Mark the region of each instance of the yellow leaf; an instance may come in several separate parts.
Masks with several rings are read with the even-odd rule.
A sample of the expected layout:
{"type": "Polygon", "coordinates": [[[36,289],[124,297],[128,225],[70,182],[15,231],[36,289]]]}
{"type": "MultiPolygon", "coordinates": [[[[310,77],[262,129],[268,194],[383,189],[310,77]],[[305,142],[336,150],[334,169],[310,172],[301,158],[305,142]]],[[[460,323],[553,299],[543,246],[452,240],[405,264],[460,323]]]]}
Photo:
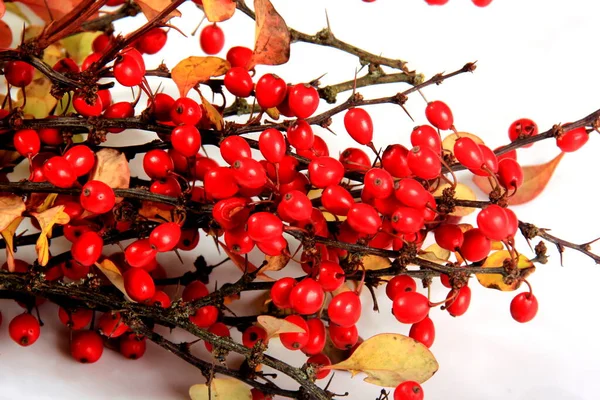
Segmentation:
{"type": "Polygon", "coordinates": [[[390,387],[395,387],[402,382],[407,381],[426,382],[438,369],[438,363],[433,355],[426,346],[411,338],[400,334],[384,333],[370,338],[362,343],[347,360],[323,368],[338,370],[348,370],[353,376],[362,372],[368,375],[364,380],[377,386],[390,387]]]}
{"type": "Polygon", "coordinates": [[[228,378],[212,378],[210,385],[210,392],[208,384],[196,384],[189,388],[189,395],[192,400],[252,400],[252,394],[250,388],[244,383],[236,379],[228,378]]]}
{"type": "Polygon", "coordinates": [[[366,270],[379,270],[391,267],[391,262],[389,258],[373,255],[367,255],[363,256],[361,260],[363,265],[366,270]]]}
{"type": "MultiPolygon", "coordinates": [[[[565,154],[561,152],[559,155],[547,163],[539,165],[528,166],[522,167],[524,179],[522,184],[514,195],[507,199],[509,205],[518,205],[526,203],[534,199],[540,195],[547,185],[551,178],[555,170],[565,154]]],[[[473,181],[480,189],[486,193],[490,193],[491,187],[486,177],[474,176],[473,181]]]]}
{"type": "Polygon", "coordinates": [[[14,257],[14,236],[17,229],[24,217],[18,217],[10,223],[4,230],[0,231],[0,233],[4,239],[5,243],[5,247],[7,259],[8,268],[10,272],[14,272],[15,268],[14,257]]]}
{"type": "Polygon", "coordinates": [[[459,132],[455,133],[452,133],[445,137],[442,143],[442,148],[448,151],[454,155],[454,146],[456,141],[462,137],[467,137],[472,139],[475,143],[480,144],[484,144],[484,141],[476,135],[466,132],[459,132]]]}
{"type": "Polygon", "coordinates": [[[70,218],[64,211],[65,206],[61,205],[46,210],[39,213],[35,212],[31,212],[31,215],[36,218],[40,226],[41,232],[36,244],[36,251],[38,255],[38,263],[44,267],[49,262],[49,245],[48,238],[50,238],[52,233],[52,229],[55,224],[63,225],[68,223],[70,218]]]}
{"type": "Polygon", "coordinates": [[[56,193],[51,193],[47,195],[46,195],[44,199],[40,204],[36,206],[35,211],[35,212],[40,213],[45,211],[49,209],[54,203],[54,202],[58,196],[58,194],[56,193]]]}
{"type": "MultiPolygon", "coordinates": [[[[90,174],[90,180],[97,180],[105,183],[112,188],[128,188],[130,181],[130,170],[128,161],[124,154],[114,149],[106,148],[96,152],[96,162],[90,174]]],[[[121,202],[121,197],[116,200],[121,202]]]]}
{"type": "Polygon", "coordinates": [[[277,12],[269,0],[255,0],[254,3],[256,16],[255,35],[255,47],[248,66],[249,69],[259,64],[264,65],[278,65],[286,63],[289,59],[290,55],[290,34],[287,26],[284,20],[277,12]]]}
{"type": "Polygon", "coordinates": [[[221,22],[230,19],[233,15],[236,9],[236,2],[233,0],[203,0],[202,4],[207,20],[211,22],[221,22]]]}
{"type": "Polygon", "coordinates": [[[62,43],[69,57],[73,59],[78,65],[81,65],[85,58],[93,52],[92,45],[93,41],[103,32],[98,31],[96,32],[84,32],[70,36],[62,40],[62,43]]]}
{"type": "MultiPolygon", "coordinates": [[[[58,61],[64,57],[63,49],[60,45],[52,44],[45,49],[43,55],[43,61],[49,65],[53,67],[58,61]]],[[[40,77],[45,76],[41,72],[37,71],[35,77],[40,77]]]]}
{"type": "Polygon", "coordinates": [[[124,285],[124,279],[120,271],[116,265],[112,261],[108,259],[104,259],[102,262],[94,264],[108,279],[119,291],[123,293],[126,299],[131,302],[136,302],[132,300],[126,292],[124,285]]]}
{"type": "Polygon", "coordinates": [[[31,21],[27,15],[14,3],[10,3],[6,4],[5,2],[6,11],[8,11],[14,14],[29,24],[31,24],[31,21]]]}
{"type": "Polygon", "coordinates": [[[201,57],[191,56],[179,62],[173,69],[171,73],[171,77],[179,89],[181,97],[185,97],[189,91],[198,84],[206,81],[212,77],[220,76],[225,74],[229,70],[230,66],[229,62],[220,58],[211,56],[201,57]]]}
{"type": "MultiPolygon", "coordinates": [[[[76,112],[74,108],[71,100],[73,96],[73,92],[69,92],[64,94],[62,99],[58,100],[57,105],[54,111],[53,115],[66,115],[71,114],[76,112]]],[[[79,134],[74,136],[80,136],[79,134]]]]}
{"type": "Polygon", "coordinates": [[[5,229],[16,219],[22,215],[26,208],[25,204],[21,197],[12,194],[2,193],[0,196],[0,231],[5,229]]]}
{"type": "Polygon", "coordinates": [[[57,99],[52,96],[51,91],[52,84],[51,84],[50,80],[43,76],[40,76],[32,81],[32,83],[25,88],[25,96],[20,88],[17,94],[17,103],[20,107],[24,102],[26,96],[26,103],[23,109],[23,113],[32,115],[38,119],[46,118],[57,103],[57,99]]]}
{"type": "Polygon", "coordinates": [[[223,118],[221,114],[208,100],[201,96],[201,98],[204,110],[205,110],[209,120],[218,132],[223,129],[223,118]]]}
{"type": "Polygon", "coordinates": [[[450,251],[445,249],[441,248],[438,244],[434,243],[421,252],[419,253],[419,257],[433,262],[440,263],[444,263],[449,260],[451,253],[450,251]]]}
{"type": "MultiPolygon", "coordinates": [[[[519,288],[522,282],[521,280],[516,281],[509,285],[504,283],[502,275],[498,274],[476,274],[477,279],[481,285],[487,288],[505,291],[513,291],[519,288]]],[[[490,255],[483,264],[482,268],[487,268],[502,267],[505,259],[511,259],[511,255],[509,251],[504,250],[502,251],[498,251],[490,255]]],[[[529,259],[522,255],[520,255],[516,266],[520,269],[527,269],[524,278],[526,277],[535,271],[535,266],[529,259]]]]}
{"type": "MultiPolygon", "coordinates": [[[[455,190],[455,194],[454,198],[460,200],[476,200],[476,196],[471,188],[461,183],[457,183],[455,190]]],[[[464,207],[455,207],[455,210],[448,215],[459,216],[466,216],[474,212],[476,208],[464,207]]],[[[438,197],[443,195],[443,191],[451,185],[447,183],[446,184],[440,185],[433,194],[433,195],[438,197]]]]}
{"type": "MultiPolygon", "coordinates": [[[[149,21],[156,17],[159,13],[173,2],[170,0],[135,0],[135,1],[149,21]]],[[[162,22],[165,22],[174,17],[180,17],[182,13],[177,10],[173,10],[168,16],[164,18],[162,22]]]]}
{"type": "Polygon", "coordinates": [[[267,338],[269,339],[282,333],[305,333],[305,330],[297,325],[282,319],[266,315],[262,315],[257,317],[257,322],[260,326],[264,328],[267,334],[267,338]]]}
{"type": "Polygon", "coordinates": [[[279,111],[276,107],[272,107],[265,110],[268,116],[273,119],[276,120],[278,120],[280,116],[280,112],[279,111]]]}
{"type": "Polygon", "coordinates": [[[24,29],[24,38],[26,42],[30,39],[34,38],[42,33],[44,27],[35,25],[31,25],[24,29]]]}

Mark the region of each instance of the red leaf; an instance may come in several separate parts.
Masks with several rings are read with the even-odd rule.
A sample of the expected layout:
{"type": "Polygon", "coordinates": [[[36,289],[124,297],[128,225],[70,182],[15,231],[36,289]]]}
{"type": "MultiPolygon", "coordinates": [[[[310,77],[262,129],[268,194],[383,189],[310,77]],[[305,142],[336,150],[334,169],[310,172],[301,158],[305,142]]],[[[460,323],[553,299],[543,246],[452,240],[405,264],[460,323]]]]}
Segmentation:
{"type": "Polygon", "coordinates": [[[208,21],[213,22],[221,22],[230,19],[233,15],[236,9],[236,2],[233,0],[205,0],[202,2],[204,11],[208,21]]]}
{"type": "MultiPolygon", "coordinates": [[[[10,47],[12,43],[13,35],[12,37],[12,32],[10,28],[5,22],[1,21],[0,22],[0,49],[5,49],[10,47]]],[[[3,3],[1,3],[2,0],[0,0],[0,14],[0,15],[4,14],[2,12],[3,3]]]]}
{"type": "MultiPolygon", "coordinates": [[[[563,157],[564,153],[562,153],[547,163],[538,165],[522,167],[524,176],[523,184],[518,189],[517,193],[508,199],[509,205],[520,205],[535,199],[544,190],[551,178],[556,168],[563,157]]],[[[486,193],[490,193],[491,187],[487,177],[478,176],[474,176],[473,181],[480,189],[486,193]]]]}
{"type": "Polygon", "coordinates": [[[50,22],[52,20],[57,20],[71,11],[75,6],[81,2],[81,0],[15,0],[26,5],[37,15],[46,22],[50,22]]]}
{"type": "Polygon", "coordinates": [[[287,25],[283,19],[274,8],[269,0],[254,0],[256,15],[255,46],[253,55],[247,68],[251,68],[258,64],[267,65],[278,65],[286,63],[289,59],[290,55],[290,43],[291,37],[287,25]]]}

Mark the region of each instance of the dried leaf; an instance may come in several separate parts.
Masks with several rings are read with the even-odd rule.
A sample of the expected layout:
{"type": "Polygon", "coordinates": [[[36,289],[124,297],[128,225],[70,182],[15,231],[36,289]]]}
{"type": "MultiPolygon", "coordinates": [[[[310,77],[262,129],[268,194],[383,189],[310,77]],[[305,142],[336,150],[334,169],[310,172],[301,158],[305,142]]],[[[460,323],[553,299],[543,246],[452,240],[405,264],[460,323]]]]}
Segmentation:
{"type": "Polygon", "coordinates": [[[450,251],[442,248],[437,244],[435,243],[428,247],[421,253],[419,253],[419,258],[427,260],[438,263],[444,263],[449,260],[451,253],[450,251]]]}
{"type": "Polygon", "coordinates": [[[39,76],[33,80],[31,84],[25,87],[25,95],[23,94],[23,90],[19,89],[17,93],[17,101],[15,105],[22,106],[26,98],[26,103],[23,109],[23,113],[31,115],[38,119],[46,118],[57,103],[57,99],[51,94],[51,89],[52,85],[49,79],[43,76],[39,76]]]}
{"type": "MultiPolygon", "coordinates": [[[[504,282],[501,274],[476,274],[477,279],[481,285],[487,288],[505,291],[513,291],[519,288],[522,282],[523,281],[516,281],[509,285],[504,282]]],[[[483,264],[482,268],[488,268],[501,267],[505,259],[511,259],[511,255],[509,251],[503,250],[505,251],[498,251],[490,255],[483,264]]],[[[535,271],[535,265],[527,258],[520,254],[518,259],[517,266],[520,269],[526,269],[525,278],[535,271]]]]}
{"type": "MultiPolygon", "coordinates": [[[[170,0],[135,0],[135,1],[149,21],[156,17],[162,11],[173,2],[170,0]]],[[[177,10],[173,10],[168,16],[164,18],[162,22],[165,22],[174,17],[180,17],[182,13],[177,10]]]]}
{"type": "Polygon", "coordinates": [[[241,297],[242,296],[238,293],[239,294],[228,295],[230,296],[225,296],[223,299],[223,304],[227,306],[235,301],[239,300],[241,297]]]}
{"type": "Polygon", "coordinates": [[[101,262],[95,264],[96,266],[107,278],[119,291],[123,293],[126,299],[131,302],[135,302],[126,292],[124,285],[124,279],[120,271],[116,265],[109,259],[105,259],[101,262]]]}
{"type": "Polygon", "coordinates": [[[1,236],[4,238],[8,268],[10,272],[14,272],[15,268],[14,247],[14,236],[17,229],[24,217],[17,217],[10,225],[0,232],[1,236]]]}
{"type": "Polygon", "coordinates": [[[0,150],[0,169],[4,168],[8,166],[14,166],[16,165],[15,161],[17,161],[20,157],[19,153],[15,151],[5,150],[0,150]]]}
{"type": "Polygon", "coordinates": [[[361,372],[369,375],[363,380],[376,385],[386,387],[396,387],[399,383],[410,380],[421,383],[427,381],[438,369],[438,363],[433,355],[426,346],[411,338],[400,334],[385,333],[374,336],[363,342],[348,359],[339,363],[324,368],[349,371],[353,376],[361,372]]]}
{"type": "Polygon", "coordinates": [[[223,129],[223,117],[221,113],[203,96],[201,96],[203,107],[209,120],[218,132],[223,129]]]}
{"type": "MultiPolygon", "coordinates": [[[[29,24],[31,24],[31,21],[28,15],[25,14],[16,4],[17,3],[9,3],[3,5],[6,7],[6,11],[10,12],[15,15],[22,19],[29,24]]],[[[0,0],[0,3],[2,3],[2,0],[0,0]]]]}
{"type": "MultiPolygon", "coordinates": [[[[242,256],[238,254],[231,252],[230,250],[223,242],[219,241],[218,243],[225,252],[230,259],[243,273],[250,273],[255,272],[258,268],[248,260],[246,263],[246,259],[242,256]]],[[[266,275],[262,271],[258,273],[257,278],[267,281],[274,281],[274,279],[266,275]]]]}
{"type": "Polygon", "coordinates": [[[179,62],[173,69],[171,73],[171,77],[176,84],[182,97],[186,96],[189,91],[198,84],[206,81],[212,77],[220,76],[225,74],[229,70],[230,66],[229,62],[221,58],[212,56],[202,57],[191,56],[179,62]]]}
{"type": "MultiPolygon", "coordinates": [[[[5,49],[10,48],[12,43],[13,37],[12,32],[10,28],[4,21],[0,21],[0,49],[5,49]]],[[[0,5],[0,11],[1,11],[2,5],[0,5]]],[[[2,13],[3,12],[0,12],[1,15],[2,13]]]]}
{"type": "Polygon", "coordinates": [[[33,193],[28,196],[26,203],[27,210],[32,211],[39,213],[43,212],[50,208],[53,204],[58,195],[55,193],[48,194],[42,193],[33,193]]]}
{"type": "Polygon", "coordinates": [[[455,132],[457,133],[452,133],[445,137],[442,143],[442,148],[448,151],[454,155],[454,148],[455,142],[459,139],[463,137],[467,137],[472,139],[475,143],[480,144],[484,144],[484,141],[476,135],[466,132],[455,132]]]}
{"type": "Polygon", "coordinates": [[[277,107],[273,107],[265,110],[268,116],[273,119],[277,121],[280,117],[280,113],[277,107]]]}
{"type": "Polygon", "coordinates": [[[266,255],[265,260],[267,261],[267,265],[263,269],[263,271],[278,271],[282,269],[289,263],[290,259],[289,255],[282,254],[277,256],[272,256],[266,255]]]}
{"type": "MultiPolygon", "coordinates": [[[[561,152],[559,155],[547,163],[539,165],[522,167],[524,178],[523,183],[518,189],[515,195],[508,198],[508,205],[518,205],[526,203],[534,199],[541,194],[550,180],[556,168],[565,154],[561,152]]],[[[473,181],[480,189],[486,193],[490,193],[491,187],[486,177],[474,176],[473,181]]]]}
{"type": "Polygon", "coordinates": [[[96,153],[96,162],[94,167],[90,173],[90,180],[97,180],[105,183],[112,188],[128,188],[130,181],[130,173],[129,164],[124,154],[114,149],[104,148],[96,153]]]}
{"type": "Polygon", "coordinates": [[[259,64],[266,65],[278,65],[286,63],[289,59],[290,55],[290,43],[291,37],[287,26],[284,20],[277,12],[269,0],[255,0],[254,3],[256,15],[255,42],[255,46],[253,54],[249,62],[249,69],[259,64]]]}
{"type": "MultiPolygon", "coordinates": [[[[461,183],[457,183],[455,190],[455,199],[464,200],[476,200],[476,195],[471,188],[461,183]]],[[[468,207],[455,207],[455,210],[448,215],[464,217],[472,213],[477,209],[468,207]]],[[[446,184],[440,185],[433,194],[435,196],[442,196],[443,192],[446,188],[450,187],[450,184],[446,184]]]]}
{"type": "Polygon", "coordinates": [[[14,0],[26,5],[38,16],[46,22],[59,19],[71,11],[75,6],[81,2],[81,0],[14,0]]]}
{"type": "Polygon", "coordinates": [[[21,197],[12,194],[2,193],[0,196],[0,231],[2,231],[8,227],[13,221],[22,215],[26,208],[25,204],[21,197]]]}
{"type": "Polygon", "coordinates": [[[99,31],[95,32],[84,32],[70,36],[62,40],[62,43],[69,57],[73,59],[79,65],[83,62],[85,58],[93,52],[92,46],[93,40],[103,33],[99,31]]]}
{"type": "Polygon", "coordinates": [[[174,207],[166,206],[163,204],[150,201],[142,201],[142,207],[138,211],[139,215],[149,220],[161,223],[165,222],[173,222],[174,214],[172,211],[174,207]]]}
{"type": "Polygon", "coordinates": [[[40,226],[41,232],[36,244],[36,251],[38,255],[38,263],[44,267],[49,262],[49,245],[48,238],[50,238],[52,233],[52,229],[55,224],[63,225],[68,223],[70,219],[68,214],[64,212],[65,205],[60,205],[46,210],[40,213],[31,212],[31,215],[36,218],[40,226]]]}
{"type": "Polygon", "coordinates": [[[361,258],[361,262],[366,270],[379,270],[391,267],[391,262],[388,258],[375,255],[366,255],[361,258]]]}
{"type": "Polygon", "coordinates": [[[295,324],[282,319],[266,315],[262,315],[257,317],[257,322],[261,327],[265,329],[268,339],[277,336],[282,333],[305,333],[305,330],[295,324]]]}
{"type": "Polygon", "coordinates": [[[210,385],[210,391],[208,384],[196,384],[189,388],[189,395],[192,400],[252,400],[252,394],[250,388],[244,383],[238,380],[230,378],[212,378],[210,385]]]}
{"type": "Polygon", "coordinates": [[[202,6],[207,19],[211,22],[221,22],[230,19],[233,15],[236,9],[236,2],[233,0],[202,0],[202,6]]]}

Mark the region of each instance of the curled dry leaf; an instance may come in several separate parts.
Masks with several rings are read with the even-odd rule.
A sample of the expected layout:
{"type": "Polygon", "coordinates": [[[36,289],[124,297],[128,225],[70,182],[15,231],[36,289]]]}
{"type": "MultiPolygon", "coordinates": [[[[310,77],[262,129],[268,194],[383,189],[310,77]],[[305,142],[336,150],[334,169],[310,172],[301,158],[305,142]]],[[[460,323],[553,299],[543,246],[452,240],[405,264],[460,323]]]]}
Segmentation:
{"type": "MultiPolygon", "coordinates": [[[[135,2],[140,8],[146,17],[149,21],[153,19],[162,11],[173,2],[170,0],[134,0],[135,2]]],[[[177,10],[173,10],[169,15],[164,18],[162,22],[165,22],[174,17],[180,17],[182,13],[177,10]]]]}
{"type": "MultiPolygon", "coordinates": [[[[496,274],[477,274],[476,277],[481,285],[487,288],[505,291],[513,291],[519,288],[522,282],[521,280],[516,281],[509,285],[504,282],[502,275],[496,274]]],[[[482,266],[482,268],[486,268],[501,267],[505,259],[511,259],[511,255],[509,251],[503,250],[505,251],[498,251],[490,255],[486,260],[482,266]]],[[[525,278],[535,271],[535,266],[529,259],[522,255],[520,255],[516,266],[520,269],[527,269],[524,273],[524,278],[525,278]]]]}
{"type": "Polygon", "coordinates": [[[124,279],[120,271],[116,265],[109,259],[105,259],[101,262],[95,264],[96,266],[107,278],[119,291],[123,293],[126,299],[131,302],[136,302],[130,298],[126,292],[124,285],[124,279]]]}
{"type": "Polygon", "coordinates": [[[202,104],[208,118],[211,123],[217,131],[221,131],[223,128],[223,117],[221,113],[203,96],[201,96],[202,104]]]}
{"type": "Polygon", "coordinates": [[[189,395],[192,400],[252,400],[252,394],[250,388],[242,382],[238,380],[230,378],[213,378],[210,383],[210,390],[208,384],[196,384],[189,388],[189,395]]]}
{"type": "Polygon", "coordinates": [[[167,206],[163,204],[150,201],[142,201],[142,207],[138,211],[139,215],[151,221],[162,223],[166,221],[167,222],[174,222],[174,214],[171,206],[167,206]]]}
{"type": "Polygon", "coordinates": [[[114,149],[105,148],[96,153],[96,162],[90,174],[89,179],[101,181],[105,183],[112,188],[128,188],[130,181],[130,173],[129,164],[124,154],[114,149]]]}
{"type": "Polygon", "coordinates": [[[0,231],[0,235],[4,238],[6,254],[8,269],[11,273],[15,271],[14,244],[14,237],[15,233],[18,228],[24,217],[18,217],[10,223],[4,230],[0,231]]]}
{"type": "Polygon", "coordinates": [[[71,11],[75,6],[81,2],[81,0],[16,0],[16,1],[26,5],[38,16],[46,22],[59,19],[71,11]]]}
{"type": "MultiPolygon", "coordinates": [[[[534,199],[541,194],[550,180],[555,170],[565,154],[561,153],[556,157],[547,163],[539,165],[527,166],[522,168],[524,177],[523,182],[515,194],[507,199],[509,205],[518,205],[526,203],[534,199]]],[[[486,177],[474,176],[473,181],[483,192],[490,193],[491,187],[486,177]]]]}
{"type": "Polygon", "coordinates": [[[204,12],[208,21],[213,22],[221,22],[230,19],[233,15],[236,9],[236,2],[233,0],[203,0],[202,5],[204,12]]]}
{"type": "Polygon", "coordinates": [[[289,255],[282,254],[277,256],[273,256],[265,255],[265,261],[267,261],[267,265],[262,269],[265,271],[278,271],[282,269],[289,263],[290,259],[289,255]]]}
{"type": "MultiPolygon", "coordinates": [[[[12,42],[13,38],[12,32],[10,28],[4,21],[0,21],[0,49],[6,49],[10,47],[11,47],[12,42]]],[[[0,4],[0,14],[3,14],[2,10],[3,4],[0,4]]]]}
{"type": "Polygon", "coordinates": [[[445,249],[441,248],[438,244],[434,243],[419,253],[418,257],[427,260],[438,263],[444,263],[449,260],[451,253],[450,251],[445,249]]]}
{"type": "Polygon", "coordinates": [[[484,141],[476,135],[466,132],[455,132],[457,133],[452,133],[445,137],[442,143],[442,148],[448,151],[454,155],[454,146],[456,141],[462,137],[467,137],[472,139],[475,143],[480,144],[484,144],[484,141]]]}
{"type": "Polygon", "coordinates": [[[221,58],[212,56],[202,57],[191,56],[181,61],[175,66],[171,72],[171,76],[178,88],[182,97],[185,97],[189,91],[198,84],[206,81],[212,77],[222,76],[229,70],[230,66],[229,62],[221,58]]]}
{"type": "MultiPolygon", "coordinates": [[[[455,194],[454,198],[458,200],[476,200],[476,195],[471,188],[466,185],[461,183],[457,183],[455,190],[455,194]]],[[[474,212],[476,208],[464,207],[455,207],[455,210],[448,215],[464,217],[474,212]]],[[[446,188],[450,187],[450,184],[446,183],[447,184],[440,185],[433,194],[435,196],[442,196],[443,192],[446,188]]]]}
{"type": "Polygon", "coordinates": [[[52,234],[52,229],[55,224],[62,225],[67,224],[70,220],[69,215],[64,212],[65,205],[60,205],[46,210],[40,213],[34,212],[29,213],[39,222],[41,231],[35,247],[38,255],[38,263],[43,266],[47,265],[49,258],[49,245],[48,238],[50,238],[52,234]]]}
{"type": "Polygon", "coordinates": [[[277,12],[269,0],[255,0],[254,3],[256,16],[255,41],[255,46],[253,54],[249,62],[249,69],[259,64],[264,65],[278,65],[286,63],[289,59],[291,38],[289,30],[284,20],[277,12]]]}
{"type": "Polygon", "coordinates": [[[421,343],[409,337],[399,334],[384,333],[371,337],[362,343],[347,360],[324,368],[336,370],[348,370],[353,376],[361,372],[369,375],[363,380],[376,385],[386,387],[394,387],[402,382],[410,380],[421,383],[427,381],[439,368],[437,361],[429,349],[421,343]]]}
{"type": "MultiPolygon", "coordinates": [[[[379,256],[375,255],[366,255],[361,258],[362,264],[366,270],[379,270],[388,268],[391,266],[391,262],[389,258],[379,256]]],[[[381,276],[380,278],[382,279],[381,283],[386,280],[392,279],[392,276],[381,276]]],[[[346,285],[342,285],[343,288],[346,285]]],[[[351,289],[346,286],[346,288],[351,289]]]]}
{"type": "Polygon", "coordinates": [[[305,330],[301,328],[295,324],[289,322],[284,319],[281,319],[267,315],[262,315],[257,317],[257,322],[260,326],[264,328],[267,334],[267,339],[277,336],[282,333],[305,333],[305,330]]]}
{"type": "MultiPolygon", "coordinates": [[[[236,266],[244,273],[251,273],[255,272],[258,268],[248,260],[247,260],[242,256],[238,254],[232,252],[223,242],[219,241],[218,243],[227,255],[236,266]]],[[[267,281],[274,281],[274,279],[266,275],[262,272],[258,272],[257,278],[267,281]]]]}
{"type": "Polygon", "coordinates": [[[4,193],[0,195],[0,231],[2,231],[8,227],[14,220],[22,215],[26,208],[25,204],[21,197],[11,194],[4,193]]]}
{"type": "Polygon", "coordinates": [[[55,199],[57,198],[58,194],[54,193],[49,194],[39,193],[33,193],[28,196],[26,204],[27,210],[33,211],[39,213],[45,211],[51,207],[54,203],[55,199]]]}

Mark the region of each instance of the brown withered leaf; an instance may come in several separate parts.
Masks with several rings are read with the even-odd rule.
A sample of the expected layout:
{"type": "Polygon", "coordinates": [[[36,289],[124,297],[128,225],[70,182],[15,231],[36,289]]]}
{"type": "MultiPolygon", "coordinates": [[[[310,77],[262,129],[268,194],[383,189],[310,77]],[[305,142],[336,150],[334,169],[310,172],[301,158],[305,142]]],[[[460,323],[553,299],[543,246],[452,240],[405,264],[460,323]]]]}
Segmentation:
{"type": "Polygon", "coordinates": [[[203,96],[201,96],[202,104],[208,118],[211,123],[217,131],[223,130],[223,117],[221,113],[203,96]]]}
{"type": "MultiPolygon", "coordinates": [[[[135,2],[140,8],[146,17],[149,21],[156,17],[162,11],[173,2],[170,0],[134,0],[135,2]]],[[[164,18],[162,22],[165,22],[174,17],[180,17],[182,13],[177,10],[173,10],[168,16],[164,18]]]]}
{"type": "Polygon", "coordinates": [[[429,349],[421,343],[409,337],[399,334],[385,333],[371,337],[358,346],[352,355],[346,360],[324,368],[336,370],[347,370],[354,376],[361,372],[367,374],[365,381],[378,386],[389,387],[395,387],[402,382],[407,381],[426,382],[438,369],[438,363],[429,349]]]}
{"type": "Polygon", "coordinates": [[[14,272],[15,268],[14,245],[14,237],[15,233],[18,228],[24,217],[17,217],[10,225],[0,232],[1,236],[4,238],[6,246],[5,246],[8,268],[10,272],[14,272]]]}
{"type": "MultiPolygon", "coordinates": [[[[244,273],[250,273],[255,272],[258,268],[248,260],[246,263],[246,259],[242,256],[238,254],[234,253],[222,242],[218,241],[219,244],[224,251],[231,260],[238,268],[238,269],[244,273]]],[[[274,281],[274,279],[266,275],[262,271],[258,273],[257,278],[267,281],[274,281]]]]}
{"type": "Polygon", "coordinates": [[[230,378],[213,378],[210,382],[210,387],[206,384],[197,384],[190,387],[189,394],[191,400],[252,400],[253,397],[249,386],[239,380],[230,378]]]}
{"type": "Polygon", "coordinates": [[[208,21],[213,22],[221,22],[230,19],[233,15],[236,9],[236,2],[233,0],[203,0],[202,5],[205,14],[208,21]]]}
{"type": "Polygon", "coordinates": [[[268,116],[273,119],[277,121],[280,117],[280,112],[276,107],[272,107],[265,110],[268,116]]]}
{"type": "Polygon", "coordinates": [[[254,3],[256,15],[255,42],[255,47],[248,68],[252,68],[256,65],[278,65],[286,63],[289,59],[291,38],[288,27],[283,19],[277,12],[269,0],[255,0],[254,3]]]}
{"type": "MultiPolygon", "coordinates": [[[[523,183],[518,189],[516,194],[508,198],[508,205],[518,205],[526,203],[534,199],[541,194],[550,180],[555,170],[565,154],[561,152],[557,157],[544,164],[522,167],[524,178],[523,183]]],[[[490,193],[491,187],[487,178],[479,176],[474,176],[473,181],[480,189],[486,193],[490,193]]]]}
{"type": "Polygon", "coordinates": [[[15,166],[17,161],[20,157],[19,153],[15,151],[5,150],[0,150],[0,169],[9,166],[15,166]]]}
{"type": "Polygon", "coordinates": [[[2,193],[0,196],[0,231],[5,229],[16,219],[22,215],[26,208],[25,204],[21,197],[12,194],[2,193]]]}
{"type": "Polygon", "coordinates": [[[192,56],[180,61],[171,72],[171,77],[179,89],[181,97],[185,97],[189,91],[198,84],[206,81],[211,78],[223,75],[229,70],[230,66],[228,61],[218,57],[209,56],[201,57],[192,56]]]}
{"type": "MultiPolygon", "coordinates": [[[[0,21],[0,49],[5,49],[10,48],[12,43],[13,37],[12,32],[10,28],[4,21],[0,21]]],[[[0,5],[0,10],[3,6],[4,5],[0,5]]]]}
{"type": "Polygon", "coordinates": [[[276,256],[272,256],[266,255],[265,260],[267,261],[267,265],[263,269],[263,271],[278,271],[284,268],[290,262],[290,257],[284,254],[276,256]]]}
{"type": "Polygon", "coordinates": [[[61,205],[46,210],[39,213],[31,212],[31,215],[36,218],[40,226],[41,231],[35,247],[38,255],[38,262],[41,266],[45,266],[49,260],[49,245],[48,238],[50,238],[52,234],[52,229],[55,224],[63,225],[68,223],[70,219],[68,213],[67,215],[64,211],[65,206],[61,205]]]}
{"type": "MultiPolygon", "coordinates": [[[[391,262],[389,258],[373,255],[366,255],[361,258],[361,262],[366,270],[379,270],[388,268],[391,266],[391,262]]],[[[384,281],[392,278],[392,276],[381,276],[380,278],[384,281]]]]}
{"type": "Polygon", "coordinates": [[[14,0],[26,5],[38,16],[46,22],[59,19],[71,11],[75,6],[81,2],[81,0],[14,0]]]}
{"type": "MultiPolygon", "coordinates": [[[[509,285],[504,282],[501,274],[476,274],[477,279],[481,285],[487,288],[505,291],[513,291],[519,288],[522,282],[523,281],[516,281],[509,285]]],[[[482,268],[487,268],[502,267],[503,263],[505,259],[511,259],[511,255],[509,251],[504,250],[502,251],[498,251],[490,255],[483,264],[482,268]]],[[[517,266],[520,269],[527,269],[525,278],[535,271],[535,266],[528,258],[520,254],[518,259],[517,266]]]]}
{"type": "MultiPolygon", "coordinates": [[[[112,188],[128,188],[130,181],[130,170],[128,161],[124,154],[114,149],[104,148],[96,153],[96,162],[90,174],[89,179],[101,181],[105,183],[112,188]]],[[[116,200],[120,202],[120,198],[116,200]]]]}
{"type": "Polygon", "coordinates": [[[280,319],[272,316],[266,315],[262,315],[257,317],[257,323],[263,328],[264,328],[267,334],[267,339],[277,336],[282,333],[305,333],[305,330],[297,325],[285,320],[286,319],[280,319]]]}
{"type": "Polygon", "coordinates": [[[169,222],[173,222],[174,214],[172,211],[172,207],[167,207],[163,204],[150,201],[142,201],[142,207],[138,211],[139,215],[151,221],[159,222],[161,223],[166,221],[169,222]]]}
{"type": "Polygon", "coordinates": [[[107,278],[119,291],[123,293],[126,299],[131,302],[136,302],[130,298],[126,292],[124,285],[124,279],[119,269],[111,260],[107,258],[101,262],[95,264],[96,266],[107,278]]]}

